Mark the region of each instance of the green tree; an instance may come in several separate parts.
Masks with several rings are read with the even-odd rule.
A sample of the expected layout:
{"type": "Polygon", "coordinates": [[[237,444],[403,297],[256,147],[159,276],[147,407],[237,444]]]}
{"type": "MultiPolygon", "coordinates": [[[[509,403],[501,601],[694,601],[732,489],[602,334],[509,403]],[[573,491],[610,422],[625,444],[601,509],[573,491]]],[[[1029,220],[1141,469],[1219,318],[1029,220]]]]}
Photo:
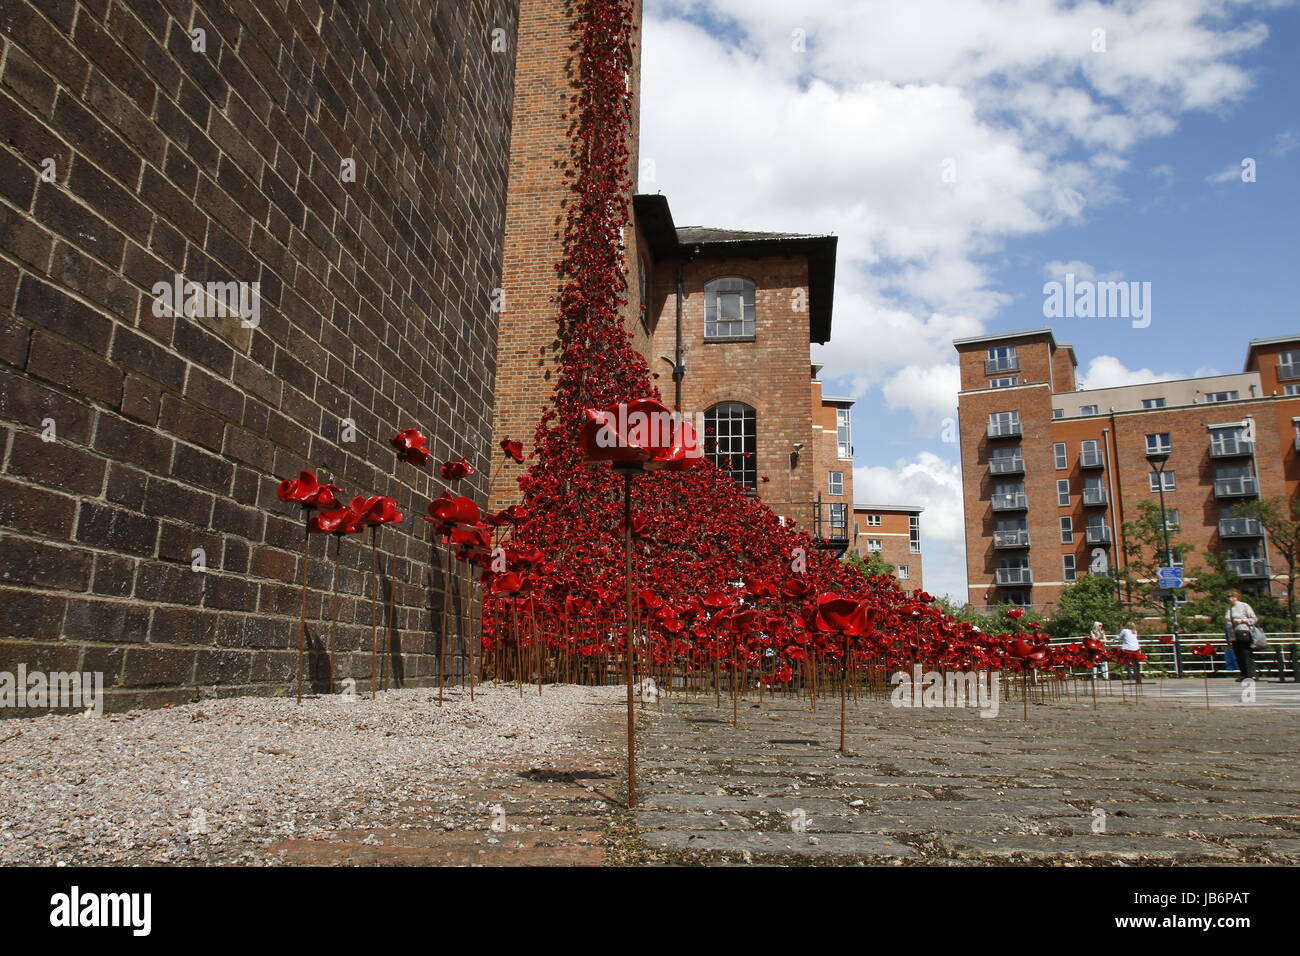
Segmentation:
{"type": "Polygon", "coordinates": [[[856,568],[865,575],[872,576],[879,576],[887,574],[896,574],[895,566],[883,560],[879,552],[870,552],[867,560],[855,551],[848,551],[841,560],[845,563],[856,568]]]}
{"type": "Polygon", "coordinates": [[[1176,537],[1176,529],[1163,527],[1160,507],[1153,502],[1145,501],[1138,504],[1138,518],[1123,523],[1124,553],[1124,567],[1117,570],[1115,575],[1121,586],[1126,601],[1135,612],[1166,613],[1168,629],[1173,630],[1171,598],[1185,600],[1186,590],[1168,591],[1159,587],[1157,570],[1167,565],[1166,540],[1170,551],[1186,560],[1194,552],[1176,537]]]}
{"type": "Polygon", "coordinates": [[[1267,533],[1271,557],[1282,562],[1287,574],[1286,613],[1289,623],[1286,630],[1294,630],[1296,581],[1300,570],[1300,499],[1294,498],[1289,500],[1277,497],[1269,499],[1245,502],[1232,509],[1233,517],[1244,517],[1257,519],[1267,533]]]}
{"type": "Polygon", "coordinates": [[[1088,574],[1063,587],[1058,603],[1048,623],[1048,629],[1052,636],[1060,638],[1078,637],[1088,634],[1096,620],[1102,622],[1108,634],[1117,634],[1126,613],[1118,600],[1116,580],[1108,575],[1088,574]]]}
{"type": "MultiPolygon", "coordinates": [[[[1218,633],[1223,627],[1224,614],[1228,604],[1227,595],[1230,590],[1242,590],[1242,582],[1239,576],[1228,567],[1224,555],[1209,551],[1205,556],[1205,567],[1198,571],[1191,585],[1192,596],[1180,613],[1180,617],[1187,622],[1187,629],[1218,633]]],[[[1254,595],[1243,592],[1245,599],[1255,610],[1261,628],[1267,632],[1292,631],[1288,609],[1272,595],[1254,595]]]]}

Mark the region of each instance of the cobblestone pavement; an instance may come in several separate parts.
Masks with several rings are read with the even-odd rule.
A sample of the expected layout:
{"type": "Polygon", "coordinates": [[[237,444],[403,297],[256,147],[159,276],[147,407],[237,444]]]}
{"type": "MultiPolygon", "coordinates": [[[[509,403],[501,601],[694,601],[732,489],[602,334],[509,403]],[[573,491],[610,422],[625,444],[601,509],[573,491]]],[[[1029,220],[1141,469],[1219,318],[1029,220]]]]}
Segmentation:
{"type": "Polygon", "coordinates": [[[1163,696],[1150,684],[1139,698],[1103,692],[1095,710],[1087,697],[1031,706],[1025,722],[1019,700],[1004,701],[999,717],[982,719],[975,710],[894,708],[879,700],[850,702],[848,754],[838,754],[839,701],[823,701],[814,715],[803,701],[768,697],[761,709],[753,699],[740,705],[740,728],[732,728],[729,702],[715,710],[713,699],[672,695],[642,718],[641,806],[635,816],[642,848],[641,863],[946,864],[1167,865],[1180,864],[1300,863],[1300,772],[1294,711],[1259,705],[1205,707],[1201,682],[1195,682],[1199,698],[1166,682],[1163,696]]]}

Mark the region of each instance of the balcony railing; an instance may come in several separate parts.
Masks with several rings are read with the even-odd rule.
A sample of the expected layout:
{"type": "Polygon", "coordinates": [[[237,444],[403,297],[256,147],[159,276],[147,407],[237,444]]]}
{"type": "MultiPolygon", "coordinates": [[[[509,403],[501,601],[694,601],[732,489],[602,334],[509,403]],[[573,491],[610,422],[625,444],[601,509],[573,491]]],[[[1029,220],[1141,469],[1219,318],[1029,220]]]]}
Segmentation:
{"type": "Polygon", "coordinates": [[[1258,482],[1255,476],[1244,476],[1242,477],[1225,478],[1215,479],[1214,492],[1216,497],[1227,497],[1258,496],[1258,482]]]}
{"type": "Polygon", "coordinates": [[[1254,447],[1252,442],[1245,441],[1235,437],[1229,438],[1212,438],[1210,442],[1210,456],[1216,458],[1241,456],[1253,454],[1254,447]]]}
{"type": "Polygon", "coordinates": [[[1087,469],[1098,468],[1103,467],[1104,461],[1100,449],[1083,449],[1080,455],[1080,467],[1087,469]]]}
{"type": "Polygon", "coordinates": [[[1263,558],[1230,558],[1225,561],[1226,568],[1243,578],[1253,578],[1268,577],[1269,571],[1266,563],[1263,558]]]}
{"type": "Polygon", "coordinates": [[[1003,372],[1007,372],[1018,371],[1020,367],[1017,355],[995,359],[990,359],[986,361],[986,374],[995,374],[1003,372]]]}
{"type": "Polygon", "coordinates": [[[1001,457],[989,459],[989,469],[991,475],[1023,474],[1025,471],[1024,458],[1017,456],[1015,457],[1001,457]]]}
{"type": "Polygon", "coordinates": [[[1263,533],[1262,526],[1258,519],[1246,517],[1239,517],[1235,518],[1224,518],[1219,520],[1219,537],[1260,537],[1263,533]]]}
{"type": "Polygon", "coordinates": [[[1086,540],[1087,544],[1110,544],[1112,541],[1111,529],[1106,526],[1087,526],[1085,530],[1086,540]]]}
{"type": "Polygon", "coordinates": [[[1300,367],[1292,363],[1286,363],[1280,362],[1278,365],[1278,377],[1279,381],[1288,381],[1300,379],[1300,367]]]}
{"type": "Polygon", "coordinates": [[[1015,493],[994,494],[991,501],[992,511],[1010,511],[1027,509],[1027,495],[1021,492],[1015,493]]]}
{"type": "Polygon", "coordinates": [[[1018,437],[1022,435],[1022,428],[1019,419],[1012,421],[991,421],[988,425],[987,434],[989,438],[1018,437]]]}
{"type": "Polygon", "coordinates": [[[1028,547],[1030,542],[1029,532],[1025,530],[1003,530],[994,532],[994,548],[998,549],[1021,548],[1028,547]]]}
{"type": "Polygon", "coordinates": [[[1032,584],[1032,571],[1028,568],[997,568],[995,578],[997,586],[1005,586],[1028,585],[1032,584]]]}
{"type": "Polygon", "coordinates": [[[1085,506],[1103,506],[1107,504],[1108,499],[1106,490],[1104,488],[1090,487],[1085,487],[1082,492],[1082,501],[1085,506]]]}

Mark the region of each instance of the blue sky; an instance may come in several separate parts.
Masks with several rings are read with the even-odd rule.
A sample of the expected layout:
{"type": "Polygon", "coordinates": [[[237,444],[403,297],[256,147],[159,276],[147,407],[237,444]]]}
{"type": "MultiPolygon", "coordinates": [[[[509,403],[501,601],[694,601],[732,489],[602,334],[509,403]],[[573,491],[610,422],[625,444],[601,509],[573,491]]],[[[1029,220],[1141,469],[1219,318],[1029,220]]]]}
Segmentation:
{"type": "Polygon", "coordinates": [[[957,448],[941,440],[943,421],[956,413],[953,337],[1050,325],[1077,349],[1081,373],[1093,387],[1240,369],[1248,338],[1300,332],[1300,4],[1287,0],[1132,0],[1123,4],[1041,0],[647,0],[643,64],[641,190],[667,194],[679,223],[838,234],[841,248],[832,344],[813,355],[827,364],[827,390],[856,396],[856,498],[922,503],[927,589],[964,597],[957,448]],[[1145,329],[1121,319],[1043,319],[1043,283],[1067,271],[1151,283],[1152,321],[1145,329]],[[1240,162],[1254,159],[1256,182],[1241,182],[1240,162]]]}

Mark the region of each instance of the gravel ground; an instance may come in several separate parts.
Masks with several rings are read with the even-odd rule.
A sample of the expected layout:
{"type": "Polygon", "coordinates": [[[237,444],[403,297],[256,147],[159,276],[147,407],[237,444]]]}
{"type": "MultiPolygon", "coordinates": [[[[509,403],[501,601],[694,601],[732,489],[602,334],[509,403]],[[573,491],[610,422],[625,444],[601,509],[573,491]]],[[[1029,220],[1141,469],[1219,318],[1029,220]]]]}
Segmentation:
{"type": "MultiPolygon", "coordinates": [[[[438,708],[436,689],[393,690],[348,702],[339,696],[304,699],[244,697],[101,717],[49,716],[0,724],[0,865],[267,863],[266,845],[297,837],[320,839],[324,832],[358,826],[407,800],[453,802],[495,763],[544,763],[559,757],[591,752],[595,745],[581,735],[589,706],[620,697],[620,687],[549,686],[540,697],[535,690],[488,684],[477,689],[474,703],[462,689],[449,689],[445,706],[438,708]]],[[[487,806],[464,809],[487,824],[487,806]]]]}

